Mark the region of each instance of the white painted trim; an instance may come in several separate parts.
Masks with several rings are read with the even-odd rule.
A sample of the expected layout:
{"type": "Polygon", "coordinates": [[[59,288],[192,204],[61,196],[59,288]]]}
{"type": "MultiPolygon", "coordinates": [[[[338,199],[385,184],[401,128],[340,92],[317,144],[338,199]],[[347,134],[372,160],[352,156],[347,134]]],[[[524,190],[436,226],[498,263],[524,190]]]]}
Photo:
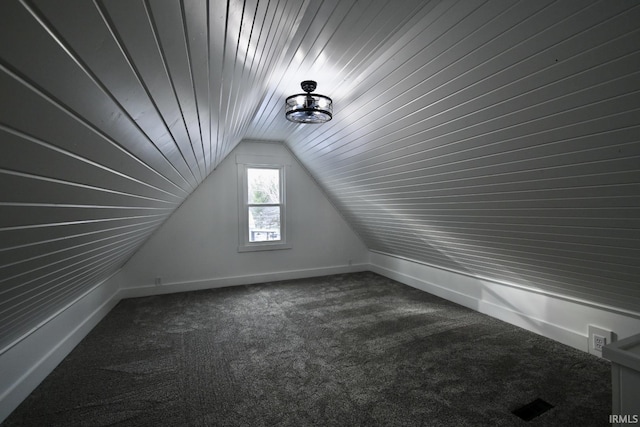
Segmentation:
{"type": "Polygon", "coordinates": [[[287,196],[288,182],[290,171],[290,162],[283,156],[236,154],[238,194],[238,224],[239,228],[238,233],[238,252],[243,252],[292,249],[290,230],[287,219],[287,196]],[[277,241],[259,242],[251,242],[249,239],[248,195],[247,180],[248,168],[261,168],[277,169],[279,173],[280,202],[274,205],[280,207],[280,234],[281,240],[277,241]]]}
{"type": "Polygon", "coordinates": [[[126,279],[121,271],[113,275],[0,355],[2,378],[0,385],[0,423],[4,420],[108,313],[121,299],[197,290],[364,271],[372,271],[400,282],[550,338],[583,351],[588,352],[588,325],[592,324],[615,332],[620,339],[636,334],[640,328],[640,321],[637,317],[618,312],[612,312],[606,307],[598,307],[592,302],[586,304],[518,287],[514,287],[438,268],[407,259],[377,252],[369,251],[370,263],[282,271],[268,273],[206,279],[193,281],[127,288],[122,286],[126,279]]]}
{"type": "Polygon", "coordinates": [[[0,355],[1,376],[0,387],[0,422],[7,418],[18,406],[54,369],[119,301],[118,294],[119,284],[114,274],[70,305],[40,325],[38,329],[31,332],[10,348],[0,355]]]}
{"type": "Polygon", "coordinates": [[[588,352],[588,325],[595,325],[608,330],[614,331],[619,339],[635,334],[640,328],[640,319],[631,313],[612,311],[606,306],[598,307],[597,303],[580,301],[543,293],[517,286],[510,286],[497,282],[438,268],[411,260],[375,251],[370,251],[370,270],[408,285],[536,333],[583,351],[588,352]]]}
{"type": "Polygon", "coordinates": [[[179,283],[170,283],[165,285],[128,288],[121,286],[125,279],[120,270],[44,323],[37,329],[31,332],[10,348],[0,355],[1,376],[0,389],[0,422],[7,418],[20,404],[56,367],[75,347],[115,306],[121,299],[230,286],[234,286],[294,279],[364,271],[370,270],[368,262],[350,265],[285,271],[260,274],[218,278],[179,283]]]}
{"type": "Polygon", "coordinates": [[[472,309],[534,332],[579,349],[584,350],[587,338],[575,332],[564,329],[540,319],[527,316],[522,313],[490,302],[482,301],[470,296],[443,287],[424,279],[415,277],[383,267],[371,265],[372,271],[397,281],[472,309]]]}
{"type": "Polygon", "coordinates": [[[370,253],[376,253],[382,255],[404,260],[421,265],[434,268],[479,280],[494,283],[501,286],[505,286],[523,290],[534,293],[548,296],[553,298],[565,300],[577,304],[589,306],[600,309],[627,316],[634,317],[640,320],[640,311],[636,312],[612,306],[570,296],[534,288],[530,286],[523,285],[498,281],[485,277],[477,276],[451,269],[449,269],[426,263],[414,260],[401,256],[394,255],[379,251],[374,250],[370,250],[370,253]]]}
{"type": "Polygon", "coordinates": [[[121,299],[191,291],[252,284],[304,278],[365,271],[369,271],[369,264],[363,263],[351,265],[326,267],[296,270],[291,270],[258,274],[213,278],[184,282],[177,282],[158,285],[149,285],[125,288],[121,289],[119,295],[121,299]]]}

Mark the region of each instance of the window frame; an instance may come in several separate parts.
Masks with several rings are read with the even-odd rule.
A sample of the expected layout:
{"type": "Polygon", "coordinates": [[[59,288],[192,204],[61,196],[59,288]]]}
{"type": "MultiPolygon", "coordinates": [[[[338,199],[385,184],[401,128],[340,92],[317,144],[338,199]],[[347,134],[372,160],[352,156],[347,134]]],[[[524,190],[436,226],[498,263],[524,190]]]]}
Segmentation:
{"type": "Polygon", "coordinates": [[[283,158],[272,156],[242,155],[237,155],[236,159],[238,174],[238,182],[239,236],[238,252],[260,251],[290,249],[291,248],[289,228],[287,222],[287,180],[289,165],[283,158]],[[279,170],[280,191],[280,204],[268,204],[259,206],[280,206],[280,240],[272,240],[253,242],[249,241],[249,207],[256,205],[249,203],[247,171],[250,169],[275,169],[279,170]]]}

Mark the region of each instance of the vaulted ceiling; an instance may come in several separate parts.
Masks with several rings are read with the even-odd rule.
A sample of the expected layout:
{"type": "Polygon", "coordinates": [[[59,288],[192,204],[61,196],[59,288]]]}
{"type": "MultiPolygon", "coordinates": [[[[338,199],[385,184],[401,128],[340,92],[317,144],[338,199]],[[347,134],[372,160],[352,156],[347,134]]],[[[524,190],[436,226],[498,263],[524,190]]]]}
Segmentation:
{"type": "Polygon", "coordinates": [[[371,249],[502,282],[518,284],[636,312],[640,310],[640,4],[632,0],[601,1],[243,0],[4,0],[0,6],[0,349],[118,269],[242,139],[283,140],[311,173],[371,249]],[[318,92],[334,98],[334,120],[324,125],[295,125],[284,120],[283,102],[306,78],[318,81],[318,92]]]}

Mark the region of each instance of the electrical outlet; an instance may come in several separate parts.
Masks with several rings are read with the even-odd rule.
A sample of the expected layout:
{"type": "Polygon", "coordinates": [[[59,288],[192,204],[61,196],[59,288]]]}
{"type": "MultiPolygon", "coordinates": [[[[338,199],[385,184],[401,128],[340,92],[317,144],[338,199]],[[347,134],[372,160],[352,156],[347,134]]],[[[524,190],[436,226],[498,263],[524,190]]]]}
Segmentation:
{"type": "Polygon", "coordinates": [[[162,284],[162,280],[161,277],[156,277],[154,281],[155,285],[158,286],[162,284]]]}
{"type": "Polygon", "coordinates": [[[599,351],[601,352],[603,347],[607,344],[607,341],[605,337],[600,335],[594,334],[593,337],[593,348],[595,351],[599,351]]]}
{"type": "Polygon", "coordinates": [[[614,334],[612,331],[608,330],[592,325],[588,325],[588,352],[597,356],[602,356],[602,351],[604,346],[614,341],[614,334]]]}

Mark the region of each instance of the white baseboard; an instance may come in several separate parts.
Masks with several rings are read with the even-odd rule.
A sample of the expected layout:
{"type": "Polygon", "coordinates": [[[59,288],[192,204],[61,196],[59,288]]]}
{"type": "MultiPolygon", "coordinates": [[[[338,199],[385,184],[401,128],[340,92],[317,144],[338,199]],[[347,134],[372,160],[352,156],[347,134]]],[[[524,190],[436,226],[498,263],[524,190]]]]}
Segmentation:
{"type": "Polygon", "coordinates": [[[515,287],[446,270],[398,257],[371,251],[370,263],[309,269],[292,270],[250,275],[227,277],[152,286],[127,287],[126,278],[118,272],[90,291],[0,355],[1,378],[0,387],[0,423],[4,420],[71,351],[112,308],[123,298],[137,297],[214,288],[364,271],[372,271],[398,281],[555,340],[583,351],[588,351],[587,338],[588,325],[595,325],[614,332],[620,340],[636,334],[640,328],[640,314],[626,312],[540,292],[536,290],[515,287]]]}
{"type": "Polygon", "coordinates": [[[0,422],[7,418],[19,405],[55,368],[119,301],[117,297],[119,285],[111,276],[42,324],[36,329],[9,348],[0,355],[0,422]]]}
{"type": "Polygon", "coordinates": [[[121,299],[126,298],[240,285],[363,271],[369,270],[369,265],[365,263],[346,266],[341,266],[273,272],[264,274],[218,278],[181,283],[172,283],[156,286],[126,287],[125,279],[119,271],[53,316],[0,355],[1,378],[0,385],[0,422],[7,418],[20,404],[55,368],[121,299]]]}
{"type": "Polygon", "coordinates": [[[589,352],[588,339],[588,326],[592,324],[611,331],[620,339],[636,334],[640,327],[640,313],[631,313],[588,302],[517,286],[512,286],[435,267],[404,258],[371,251],[370,256],[370,269],[377,273],[472,309],[547,337],[585,352],[589,352]]]}
{"type": "Polygon", "coordinates": [[[191,291],[252,284],[304,278],[365,271],[369,271],[369,263],[355,264],[348,266],[338,266],[271,272],[262,274],[235,276],[198,280],[194,281],[169,283],[158,285],[149,285],[133,287],[124,287],[120,289],[119,298],[122,299],[191,291]]]}

